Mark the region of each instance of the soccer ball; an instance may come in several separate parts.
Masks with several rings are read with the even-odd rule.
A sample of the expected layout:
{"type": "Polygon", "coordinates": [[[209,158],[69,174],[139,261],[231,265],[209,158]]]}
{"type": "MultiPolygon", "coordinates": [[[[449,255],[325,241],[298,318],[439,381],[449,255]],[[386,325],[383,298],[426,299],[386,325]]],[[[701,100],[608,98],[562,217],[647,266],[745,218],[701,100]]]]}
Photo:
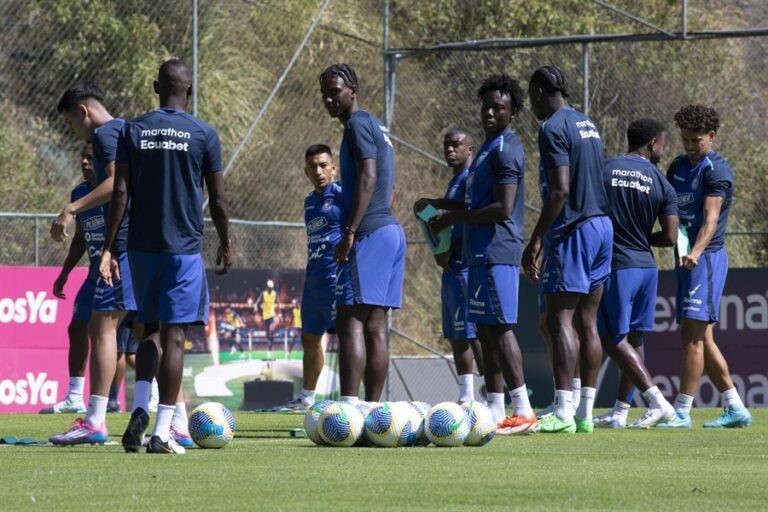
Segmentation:
{"type": "MultiPolygon", "coordinates": [[[[354,404],[356,408],[360,411],[363,417],[364,423],[372,410],[380,405],[378,402],[360,401],[354,404]]],[[[368,442],[364,435],[361,435],[358,440],[355,446],[367,446],[368,442]]]]}
{"type": "Polygon", "coordinates": [[[469,433],[466,438],[464,444],[468,446],[482,446],[488,443],[495,435],[497,426],[492,413],[488,407],[481,403],[476,401],[471,401],[461,404],[467,416],[469,429],[469,433]]]}
{"type": "Polygon", "coordinates": [[[221,403],[213,402],[207,402],[195,408],[189,418],[188,426],[189,432],[191,437],[198,446],[202,448],[221,448],[225,446],[233,439],[236,428],[234,417],[230,410],[221,403]]]}
{"type": "Polygon", "coordinates": [[[410,409],[411,435],[409,442],[409,446],[425,446],[430,443],[425,434],[425,421],[429,408],[427,404],[426,412],[422,406],[423,402],[404,402],[405,406],[410,409]]]}
{"type": "Polygon", "coordinates": [[[319,422],[319,434],[322,440],[329,445],[339,447],[346,447],[353,446],[362,434],[364,426],[364,422],[363,417],[359,410],[352,404],[340,402],[335,402],[326,406],[320,415],[319,422]]]}
{"type": "Polygon", "coordinates": [[[365,422],[365,436],[368,441],[376,446],[385,447],[395,447],[408,445],[411,434],[411,409],[403,404],[390,402],[385,402],[372,410],[369,414],[365,422]]]}
{"type": "Polygon", "coordinates": [[[469,428],[467,416],[463,408],[458,404],[451,402],[444,402],[434,406],[430,411],[426,419],[426,432],[427,436],[431,442],[438,446],[445,446],[449,447],[462,445],[469,433],[469,428]]]}
{"type": "Polygon", "coordinates": [[[319,423],[320,415],[326,406],[334,402],[330,400],[321,400],[323,401],[316,402],[306,411],[304,418],[304,429],[309,439],[317,445],[327,445],[320,436],[319,431],[319,423]]]}

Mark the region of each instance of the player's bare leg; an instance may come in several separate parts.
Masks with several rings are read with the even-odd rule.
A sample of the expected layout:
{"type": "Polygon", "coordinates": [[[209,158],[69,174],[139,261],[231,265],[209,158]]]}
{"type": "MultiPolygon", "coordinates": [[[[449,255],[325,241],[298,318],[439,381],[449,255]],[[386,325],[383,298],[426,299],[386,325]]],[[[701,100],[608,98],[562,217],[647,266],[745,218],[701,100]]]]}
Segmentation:
{"type": "Polygon", "coordinates": [[[499,354],[499,348],[492,336],[488,331],[488,325],[478,324],[477,329],[483,353],[483,360],[486,390],[486,397],[488,405],[497,423],[502,421],[506,415],[505,410],[505,401],[503,385],[503,379],[499,354]]]}
{"type": "MultiPolygon", "coordinates": [[[[457,374],[459,381],[459,394],[458,403],[474,400],[474,374],[475,352],[475,345],[479,346],[479,342],[476,338],[471,340],[449,340],[451,347],[457,374]]],[[[482,360],[478,358],[478,368],[481,368],[482,360]]]]}
{"type": "Polygon", "coordinates": [[[84,413],[86,409],[83,399],[86,365],[89,352],[88,321],[73,319],[68,326],[69,349],[68,354],[69,383],[67,396],[61,401],[50,407],[41,410],[40,414],[67,413],[84,413]]]}
{"type": "Polygon", "coordinates": [[[709,324],[705,332],[704,345],[704,368],[712,383],[720,392],[724,407],[724,411],[720,417],[713,421],[704,424],[705,428],[721,428],[744,427],[749,426],[752,420],[751,415],[743,403],[734,385],[725,359],[715,342],[713,334],[713,325],[709,324]]]}
{"type": "Polygon", "coordinates": [[[602,298],[603,286],[601,286],[580,298],[576,312],[575,326],[578,332],[579,362],[582,388],[580,400],[576,410],[577,432],[591,432],[594,427],[592,421],[592,413],[596,392],[597,379],[602,361],[602,350],[601,343],[597,328],[597,311],[602,298]]]}
{"type": "Polygon", "coordinates": [[[387,321],[387,308],[375,307],[370,307],[370,311],[364,325],[364,330],[366,353],[366,361],[364,378],[365,390],[365,400],[376,402],[380,401],[386,381],[389,363],[386,335],[387,321]]]}
{"type": "Polygon", "coordinates": [[[364,324],[368,314],[369,307],[365,306],[355,305],[353,306],[337,306],[336,330],[339,342],[339,374],[342,399],[348,401],[357,400],[366,365],[366,347],[364,337],[364,324]]]}

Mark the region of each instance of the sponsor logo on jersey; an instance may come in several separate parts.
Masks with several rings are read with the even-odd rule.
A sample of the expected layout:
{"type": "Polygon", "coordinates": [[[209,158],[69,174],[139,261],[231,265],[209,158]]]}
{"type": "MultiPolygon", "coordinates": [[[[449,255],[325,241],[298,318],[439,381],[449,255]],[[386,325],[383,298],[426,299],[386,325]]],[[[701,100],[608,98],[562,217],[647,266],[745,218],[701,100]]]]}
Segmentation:
{"type": "Polygon", "coordinates": [[[694,198],[692,193],[681,193],[683,194],[678,194],[678,206],[684,206],[690,204],[694,202],[694,198]]]}
{"type": "Polygon", "coordinates": [[[328,225],[327,219],[323,216],[317,217],[311,220],[306,224],[308,233],[312,233],[319,230],[328,225]]]}
{"type": "Polygon", "coordinates": [[[83,229],[90,231],[97,230],[104,227],[105,223],[104,215],[96,215],[98,216],[91,217],[85,220],[83,224],[83,229]]]}

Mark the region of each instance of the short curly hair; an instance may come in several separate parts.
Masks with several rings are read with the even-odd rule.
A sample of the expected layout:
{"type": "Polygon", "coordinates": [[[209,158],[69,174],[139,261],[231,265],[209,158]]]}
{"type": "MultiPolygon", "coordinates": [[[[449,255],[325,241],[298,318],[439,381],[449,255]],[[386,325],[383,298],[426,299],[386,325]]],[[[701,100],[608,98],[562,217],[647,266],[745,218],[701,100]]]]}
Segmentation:
{"type": "Polygon", "coordinates": [[[718,112],[713,108],[702,105],[689,104],[683,107],[673,116],[677,127],[681,129],[688,129],[697,132],[708,132],[717,131],[720,126],[720,120],[718,112]]]}
{"type": "Polygon", "coordinates": [[[510,96],[511,112],[514,116],[523,108],[525,94],[518,82],[506,74],[497,75],[495,74],[488,77],[482,84],[477,92],[478,98],[482,99],[486,92],[491,91],[499,91],[502,95],[506,95],[510,96]]]}

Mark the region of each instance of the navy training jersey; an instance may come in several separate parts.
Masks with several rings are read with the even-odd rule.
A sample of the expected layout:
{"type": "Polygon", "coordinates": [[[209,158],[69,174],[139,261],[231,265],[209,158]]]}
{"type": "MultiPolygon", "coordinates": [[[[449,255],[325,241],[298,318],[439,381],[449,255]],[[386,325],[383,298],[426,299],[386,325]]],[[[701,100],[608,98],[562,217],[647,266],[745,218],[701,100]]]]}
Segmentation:
{"type": "MultiPolygon", "coordinates": [[[[108,178],[106,169],[109,164],[116,161],[116,156],[119,137],[125,121],[119,118],[115,118],[94,129],[91,138],[93,153],[93,157],[92,162],[96,179],[99,184],[108,178]]],[[[127,204],[125,213],[122,220],[111,250],[114,252],[125,252],[127,249],[127,242],[130,204],[127,204]]],[[[109,203],[104,205],[104,211],[105,219],[108,214],[109,208],[109,203]]]]}
{"type": "Polygon", "coordinates": [[[480,209],[494,202],[493,190],[495,185],[518,185],[510,219],[492,224],[465,224],[464,235],[464,257],[467,265],[490,264],[520,265],[522,254],[524,222],[524,173],[525,161],[523,148],[515,133],[510,130],[505,130],[493,139],[484,141],[469,169],[466,184],[465,207],[470,210],[480,209]]]}
{"type": "Polygon", "coordinates": [[[706,196],[722,197],[723,201],[714,235],[706,248],[705,252],[715,251],[724,247],[725,233],[733,194],[734,182],[733,174],[730,166],[726,159],[716,152],[711,151],[695,165],[691,164],[690,159],[684,154],[675,158],[668,169],[667,177],[677,193],[678,206],[681,226],[686,228],[691,247],[694,245],[700,228],[704,220],[704,202],[706,196]]]}
{"type": "Polygon", "coordinates": [[[604,180],[609,200],[614,231],[612,265],[612,269],[657,267],[650,244],[650,238],[657,217],[677,215],[677,197],[675,191],[655,165],[645,158],[634,155],[624,155],[608,160],[605,166],[604,180]]]}
{"type": "Polygon", "coordinates": [[[306,278],[328,278],[336,276],[338,265],[334,259],[334,251],[342,236],[341,210],[342,188],[335,182],[328,185],[322,193],[310,192],[304,200],[305,220],[307,235],[307,255],[306,278]]]}
{"type": "MultiPolygon", "coordinates": [[[[86,251],[89,259],[89,274],[92,276],[98,276],[98,269],[105,239],[106,227],[104,206],[98,206],[82,212],[76,215],[76,220],[85,240],[86,251]]],[[[71,201],[73,202],[85,196],[94,189],[89,182],[82,182],[71,191],[71,201]]]]}
{"type": "Polygon", "coordinates": [[[394,184],[394,157],[392,145],[388,136],[388,130],[378,118],[364,110],[359,110],[351,114],[345,125],[340,151],[343,225],[349,222],[357,178],[357,163],[367,159],[374,159],[376,163],[376,184],[370,203],[357,230],[357,238],[362,237],[385,225],[398,223],[391,212],[391,197],[394,184]]]}
{"type": "Polygon", "coordinates": [[[130,173],[129,195],[132,200],[127,248],[132,251],[177,254],[196,254],[201,252],[203,232],[203,196],[204,174],[221,171],[221,157],[219,137],[215,130],[204,122],[181,110],[161,108],[147,113],[126,123],[121,134],[117,163],[128,165],[130,173]]]}
{"type": "MultiPolygon", "coordinates": [[[[452,226],[451,233],[451,241],[449,262],[454,266],[464,267],[463,256],[463,241],[464,223],[457,223],[452,226]]],[[[444,198],[448,200],[465,202],[466,192],[466,183],[469,173],[468,168],[453,176],[449,183],[444,198]]]]}
{"type": "Polygon", "coordinates": [[[539,131],[538,142],[541,161],[539,181],[542,200],[548,195],[548,170],[563,166],[569,166],[569,193],[560,214],[550,227],[550,234],[555,238],[559,238],[582,224],[592,217],[609,215],[608,199],[603,182],[603,172],[604,162],[602,141],[596,125],[584,114],[570,107],[565,107],[558,110],[542,124],[539,131]]]}

